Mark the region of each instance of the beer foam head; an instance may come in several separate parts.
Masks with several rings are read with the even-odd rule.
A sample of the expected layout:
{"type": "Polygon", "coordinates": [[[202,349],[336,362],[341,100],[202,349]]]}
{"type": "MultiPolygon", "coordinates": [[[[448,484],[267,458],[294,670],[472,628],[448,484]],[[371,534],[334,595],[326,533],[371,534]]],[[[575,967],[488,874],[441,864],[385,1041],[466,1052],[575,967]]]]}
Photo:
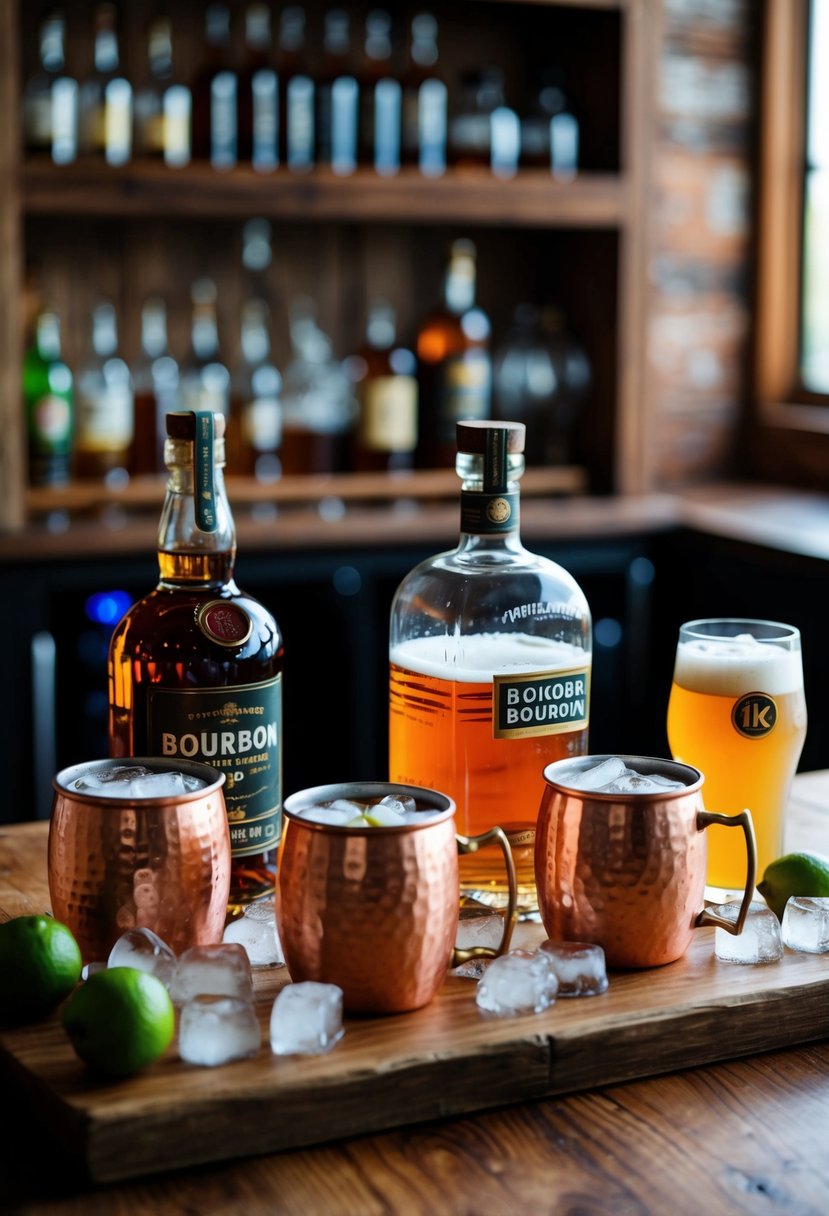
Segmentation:
{"type": "Polygon", "coordinates": [[[491,683],[494,675],[547,671],[554,672],[585,668],[590,662],[590,653],[575,645],[523,633],[495,634],[480,633],[469,635],[439,635],[411,639],[392,647],[389,660],[395,665],[430,677],[467,683],[491,683]]]}
{"type": "Polygon", "coordinates": [[[779,696],[796,691],[802,686],[802,668],[800,652],[757,640],[748,634],[725,640],[696,639],[678,643],[674,672],[675,682],[688,690],[722,696],[740,696],[753,691],[779,696]]]}

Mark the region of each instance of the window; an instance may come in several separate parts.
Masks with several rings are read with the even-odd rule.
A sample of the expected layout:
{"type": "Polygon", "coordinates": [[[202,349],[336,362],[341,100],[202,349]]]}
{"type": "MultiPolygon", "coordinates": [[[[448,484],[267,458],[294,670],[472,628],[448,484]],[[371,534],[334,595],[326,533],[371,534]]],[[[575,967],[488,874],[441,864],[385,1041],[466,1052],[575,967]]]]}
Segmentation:
{"type": "Polygon", "coordinates": [[[750,469],[755,476],[824,488],[829,484],[829,0],[765,0],[760,64],[759,153],[757,188],[757,261],[754,357],[751,384],[753,404],[747,436],[750,469]]]}
{"type": "Polygon", "coordinates": [[[811,0],[808,31],[808,83],[807,87],[802,249],[801,317],[800,331],[800,375],[804,388],[816,393],[829,394],[829,0],[811,0]]]}

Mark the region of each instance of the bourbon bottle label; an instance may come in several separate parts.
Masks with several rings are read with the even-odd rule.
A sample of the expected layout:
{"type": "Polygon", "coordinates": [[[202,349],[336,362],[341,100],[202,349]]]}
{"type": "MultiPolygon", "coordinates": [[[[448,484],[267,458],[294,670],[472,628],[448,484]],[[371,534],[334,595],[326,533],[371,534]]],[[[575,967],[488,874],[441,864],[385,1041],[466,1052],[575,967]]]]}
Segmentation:
{"type": "Polygon", "coordinates": [[[493,677],[493,735],[497,738],[525,738],[588,728],[590,669],[578,670],[513,674],[493,677]]]}
{"type": "Polygon", "coordinates": [[[149,686],[147,700],[147,741],[150,755],[176,757],[203,762],[225,773],[224,793],[234,858],[263,852],[278,846],[281,832],[281,769],[282,701],[281,676],[265,682],[246,686],[183,690],[149,686]]]}

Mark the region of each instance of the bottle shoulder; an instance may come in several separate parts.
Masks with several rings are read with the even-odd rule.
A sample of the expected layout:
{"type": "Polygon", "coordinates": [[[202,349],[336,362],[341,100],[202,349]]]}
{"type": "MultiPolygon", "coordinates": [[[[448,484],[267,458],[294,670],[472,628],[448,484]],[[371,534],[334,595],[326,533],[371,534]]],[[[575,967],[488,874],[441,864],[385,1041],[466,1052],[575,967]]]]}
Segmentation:
{"type": "Polygon", "coordinates": [[[259,601],[231,583],[193,586],[160,584],[130,607],[113,632],[110,648],[140,646],[143,652],[169,655],[172,650],[209,648],[236,660],[254,657],[275,657],[283,651],[283,637],[273,613],[259,601]],[[227,601],[247,616],[252,626],[249,638],[237,648],[223,648],[212,642],[199,621],[200,610],[215,601],[227,601]]]}

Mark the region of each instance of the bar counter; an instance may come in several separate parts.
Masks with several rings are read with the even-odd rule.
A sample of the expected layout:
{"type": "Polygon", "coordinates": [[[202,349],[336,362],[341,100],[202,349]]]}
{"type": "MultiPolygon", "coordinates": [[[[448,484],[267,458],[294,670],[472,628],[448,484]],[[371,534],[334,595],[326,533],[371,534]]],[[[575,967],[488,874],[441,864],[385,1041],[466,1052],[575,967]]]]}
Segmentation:
{"type": "MultiPolygon", "coordinates": [[[[829,1009],[822,1032],[814,1042],[553,1099],[506,1106],[467,1117],[447,1119],[306,1149],[244,1159],[96,1188],[80,1179],[34,1121],[17,1119],[4,1090],[7,1130],[3,1138],[0,1199],[1,1210],[30,1216],[175,1213],[284,1213],[359,1216],[528,1213],[661,1215],[665,1213],[726,1215],[771,1212],[815,1216],[829,1211],[829,1164],[825,1134],[829,1119],[829,1009]]],[[[786,848],[829,852],[829,770],[798,775],[795,780],[787,822],[786,848]]],[[[21,835],[41,834],[45,852],[46,824],[5,827],[0,836],[0,915],[9,916],[32,908],[27,892],[42,892],[44,875],[32,873],[23,881],[17,864],[21,835]]]]}

